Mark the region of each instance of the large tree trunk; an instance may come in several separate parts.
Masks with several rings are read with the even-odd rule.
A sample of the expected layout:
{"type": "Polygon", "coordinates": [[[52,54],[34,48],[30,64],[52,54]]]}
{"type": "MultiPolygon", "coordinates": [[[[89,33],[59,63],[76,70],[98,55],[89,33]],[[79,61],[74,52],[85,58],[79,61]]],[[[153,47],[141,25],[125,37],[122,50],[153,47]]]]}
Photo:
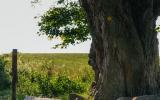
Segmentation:
{"type": "Polygon", "coordinates": [[[95,72],[96,90],[94,100],[116,100],[116,98],[123,96],[135,96],[147,94],[147,95],[152,94],[157,94],[160,89],[160,84],[159,80],[160,80],[159,74],[160,74],[159,62],[158,45],[157,34],[155,30],[155,22],[158,15],[160,0],[101,0],[80,0],[80,2],[87,14],[89,23],[91,29],[92,35],[92,43],[89,57],[90,57],[89,63],[92,65],[95,72]]]}

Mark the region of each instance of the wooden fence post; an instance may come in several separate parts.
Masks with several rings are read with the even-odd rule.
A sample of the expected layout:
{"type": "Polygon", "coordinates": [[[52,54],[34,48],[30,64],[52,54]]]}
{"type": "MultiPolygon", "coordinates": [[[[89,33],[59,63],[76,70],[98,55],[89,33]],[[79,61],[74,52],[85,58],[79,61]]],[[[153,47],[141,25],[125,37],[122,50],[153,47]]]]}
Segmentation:
{"type": "Polygon", "coordinates": [[[12,100],[16,100],[16,90],[17,76],[17,49],[13,49],[12,54],[12,100]]]}

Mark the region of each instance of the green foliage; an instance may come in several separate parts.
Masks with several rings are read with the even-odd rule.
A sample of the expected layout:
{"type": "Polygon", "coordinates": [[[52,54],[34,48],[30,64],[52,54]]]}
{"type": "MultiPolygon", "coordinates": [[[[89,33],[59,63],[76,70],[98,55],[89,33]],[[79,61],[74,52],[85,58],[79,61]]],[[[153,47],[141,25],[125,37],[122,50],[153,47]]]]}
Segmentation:
{"type": "MultiPolygon", "coordinates": [[[[20,100],[26,95],[36,96],[51,97],[63,97],[65,98],[69,93],[74,92],[82,94],[86,94],[89,92],[90,86],[93,80],[94,76],[93,77],[93,72],[90,66],[88,66],[87,61],[88,59],[87,54],[19,54],[18,57],[18,78],[17,91],[17,95],[20,100]]],[[[11,56],[8,56],[4,58],[9,61],[8,62],[6,67],[9,72],[11,68],[11,63],[9,63],[11,60],[11,56]]]]}
{"type": "Polygon", "coordinates": [[[2,56],[0,56],[0,90],[3,90],[9,88],[10,84],[8,75],[7,74],[5,69],[6,63],[6,62],[2,56]]]}
{"type": "Polygon", "coordinates": [[[41,16],[41,19],[38,25],[40,28],[39,35],[46,35],[50,38],[48,39],[53,39],[59,37],[60,37],[62,41],[60,44],[56,44],[54,47],[56,48],[59,47],[63,48],[68,46],[70,44],[74,45],[75,44],[83,42],[90,38],[88,26],[86,16],[82,8],[80,7],[78,2],[74,1],[67,2],[66,0],[60,0],[57,2],[57,6],[49,9],[45,14],[41,16]]]}
{"type": "MultiPolygon", "coordinates": [[[[11,91],[8,89],[3,89],[5,90],[1,90],[0,93],[0,100],[11,100],[11,91]]],[[[21,99],[20,98],[20,100],[21,100],[21,99]]]]}
{"type": "Polygon", "coordinates": [[[18,86],[17,90],[18,94],[19,94],[23,97],[26,95],[32,95],[36,96],[40,95],[39,85],[35,82],[33,82],[31,78],[32,74],[35,74],[29,71],[19,70],[18,73],[19,74],[18,79],[18,83],[17,88],[18,86]]]}
{"type": "Polygon", "coordinates": [[[31,77],[27,75],[26,76],[24,75],[20,75],[19,78],[20,83],[18,85],[19,89],[18,87],[18,93],[24,96],[26,95],[41,96],[46,97],[50,97],[62,95],[69,93],[68,94],[72,92],[81,93],[85,91],[85,89],[84,85],[80,83],[77,80],[77,82],[70,79],[66,76],[61,76],[63,75],[57,76],[53,76],[49,78],[47,75],[40,74],[36,72],[36,74],[33,72],[29,74],[31,75],[31,77]],[[35,75],[33,75],[34,73],[35,75]]]}
{"type": "Polygon", "coordinates": [[[85,89],[84,85],[80,82],[77,81],[77,82],[70,79],[66,76],[65,75],[63,76],[61,75],[57,77],[56,82],[54,85],[54,88],[53,89],[55,94],[56,92],[57,96],[59,94],[60,95],[68,93],[67,94],[74,92],[79,93],[81,93],[85,91],[85,89]]]}

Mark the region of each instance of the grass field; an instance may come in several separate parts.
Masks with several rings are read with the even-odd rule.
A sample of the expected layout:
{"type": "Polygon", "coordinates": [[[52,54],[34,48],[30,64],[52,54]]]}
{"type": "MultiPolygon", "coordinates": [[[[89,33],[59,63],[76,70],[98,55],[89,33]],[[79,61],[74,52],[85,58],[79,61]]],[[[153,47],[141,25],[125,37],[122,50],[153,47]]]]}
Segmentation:
{"type": "MultiPolygon", "coordinates": [[[[65,100],[67,95],[72,92],[74,92],[85,95],[88,95],[89,93],[90,86],[93,80],[94,75],[93,74],[92,68],[88,65],[88,54],[54,54],[50,53],[46,54],[35,54],[27,53],[23,54],[22,53],[18,54],[18,78],[17,93],[19,100],[23,99],[25,95],[30,95],[48,97],[59,97],[64,99],[62,100],[65,100]]],[[[9,54],[5,54],[5,61],[7,61],[5,68],[6,72],[9,77],[9,81],[11,81],[11,55],[9,54]]],[[[3,93],[11,93],[6,91],[3,93]]],[[[0,95],[5,95],[2,93],[0,93],[0,95]]]]}

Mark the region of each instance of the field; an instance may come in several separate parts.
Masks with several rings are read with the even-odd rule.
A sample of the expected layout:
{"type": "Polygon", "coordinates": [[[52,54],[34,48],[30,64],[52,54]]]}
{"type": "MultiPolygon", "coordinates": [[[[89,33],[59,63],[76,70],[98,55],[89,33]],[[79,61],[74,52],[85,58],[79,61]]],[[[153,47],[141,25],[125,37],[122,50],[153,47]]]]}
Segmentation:
{"type": "MultiPolygon", "coordinates": [[[[18,77],[17,92],[18,100],[23,100],[23,99],[25,95],[29,95],[45,97],[53,97],[60,98],[63,100],[67,100],[67,98],[68,94],[73,92],[78,93],[82,95],[89,95],[90,87],[94,77],[92,69],[88,64],[88,54],[49,54],[51,53],[45,54],[30,54],[28,53],[24,54],[20,53],[18,56],[18,77]]],[[[6,54],[4,55],[5,65],[5,73],[10,84],[11,82],[11,56],[10,54],[6,54]]],[[[1,98],[3,94],[4,98],[9,98],[11,97],[6,97],[6,95],[10,95],[11,86],[9,84],[7,91],[0,92],[1,98]]]]}

